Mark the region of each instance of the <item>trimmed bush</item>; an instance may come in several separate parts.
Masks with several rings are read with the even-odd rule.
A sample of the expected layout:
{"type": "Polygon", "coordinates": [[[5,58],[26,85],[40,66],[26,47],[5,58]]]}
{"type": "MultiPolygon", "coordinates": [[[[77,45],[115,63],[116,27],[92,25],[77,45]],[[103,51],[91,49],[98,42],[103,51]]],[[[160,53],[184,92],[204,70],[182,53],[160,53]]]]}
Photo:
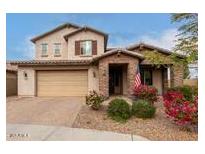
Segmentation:
{"type": "Polygon", "coordinates": [[[134,90],[134,95],[136,100],[140,99],[147,100],[149,103],[154,104],[154,101],[155,103],[158,99],[157,94],[158,92],[156,88],[152,86],[142,85],[140,86],[134,90]]]}
{"type": "Polygon", "coordinates": [[[193,101],[196,95],[198,95],[198,88],[195,86],[191,86],[186,85],[182,86],[178,86],[173,88],[170,88],[169,87],[168,92],[174,92],[172,91],[180,92],[182,93],[185,99],[189,101],[193,101]]]}
{"type": "Polygon", "coordinates": [[[132,108],[132,114],[137,117],[140,118],[147,119],[145,118],[150,118],[154,117],[156,110],[156,108],[147,101],[145,100],[138,100],[134,102],[133,101],[132,108]]]}
{"type": "Polygon", "coordinates": [[[114,120],[120,122],[124,122],[129,118],[131,117],[131,113],[129,104],[124,100],[122,99],[118,99],[118,98],[113,100],[109,103],[107,111],[109,117],[110,117],[114,120]]]}
{"type": "Polygon", "coordinates": [[[90,106],[93,110],[99,110],[103,101],[105,100],[105,97],[104,96],[99,94],[95,91],[90,91],[89,95],[86,96],[86,105],[90,106]]]}

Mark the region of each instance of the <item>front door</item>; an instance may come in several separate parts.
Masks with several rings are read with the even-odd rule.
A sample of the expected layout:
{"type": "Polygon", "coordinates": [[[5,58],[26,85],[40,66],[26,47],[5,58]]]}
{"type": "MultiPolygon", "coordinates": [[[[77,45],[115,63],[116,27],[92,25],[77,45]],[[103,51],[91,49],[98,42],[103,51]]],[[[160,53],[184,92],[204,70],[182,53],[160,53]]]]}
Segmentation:
{"type": "Polygon", "coordinates": [[[109,94],[111,95],[116,94],[114,95],[122,94],[122,66],[117,66],[113,65],[115,66],[110,66],[109,71],[109,94]]]}

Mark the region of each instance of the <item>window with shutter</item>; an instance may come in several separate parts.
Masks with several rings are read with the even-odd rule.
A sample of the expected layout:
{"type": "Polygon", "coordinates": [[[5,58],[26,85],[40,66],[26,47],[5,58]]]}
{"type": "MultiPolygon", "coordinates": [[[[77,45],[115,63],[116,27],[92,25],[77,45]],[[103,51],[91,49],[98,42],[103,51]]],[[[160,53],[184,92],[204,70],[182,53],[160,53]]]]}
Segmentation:
{"type": "Polygon", "coordinates": [[[75,41],[75,55],[80,55],[80,41],[75,41]]]}
{"type": "Polygon", "coordinates": [[[97,55],[97,41],[95,40],[96,41],[92,41],[92,55],[97,55]]]}

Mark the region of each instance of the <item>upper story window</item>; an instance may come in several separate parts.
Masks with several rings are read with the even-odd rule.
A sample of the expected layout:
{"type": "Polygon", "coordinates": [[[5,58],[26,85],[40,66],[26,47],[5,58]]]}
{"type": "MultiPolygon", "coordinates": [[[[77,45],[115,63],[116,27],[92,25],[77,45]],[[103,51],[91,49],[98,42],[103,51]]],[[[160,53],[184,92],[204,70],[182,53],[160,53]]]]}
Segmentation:
{"type": "Polygon", "coordinates": [[[78,40],[80,41],[75,41],[75,55],[79,55],[88,56],[97,55],[97,40],[78,40]]]}
{"type": "Polygon", "coordinates": [[[54,43],[54,54],[56,55],[60,55],[61,45],[61,43],[54,43]]]}
{"type": "Polygon", "coordinates": [[[80,41],[80,55],[92,55],[92,41],[80,41]]]}
{"type": "Polygon", "coordinates": [[[47,55],[48,51],[48,44],[46,43],[42,43],[44,44],[41,44],[42,55],[47,55]]]}

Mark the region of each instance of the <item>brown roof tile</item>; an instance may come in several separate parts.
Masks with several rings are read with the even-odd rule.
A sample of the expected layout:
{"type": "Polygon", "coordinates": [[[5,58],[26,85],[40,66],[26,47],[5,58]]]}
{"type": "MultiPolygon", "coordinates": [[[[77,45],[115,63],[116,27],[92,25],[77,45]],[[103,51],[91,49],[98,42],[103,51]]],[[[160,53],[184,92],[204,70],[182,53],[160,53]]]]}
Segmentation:
{"type": "MultiPolygon", "coordinates": [[[[157,50],[159,52],[170,55],[171,54],[173,53],[169,50],[165,49],[163,49],[163,48],[152,45],[145,43],[144,43],[140,42],[142,43],[138,43],[128,46],[129,47],[125,47],[127,48],[125,49],[132,50],[141,46],[142,47],[151,48],[149,49],[157,50]]],[[[184,56],[180,54],[177,54],[178,57],[183,58],[184,58],[184,56]]]]}
{"type": "Polygon", "coordinates": [[[53,33],[66,27],[68,27],[81,28],[81,27],[75,24],[71,23],[67,23],[63,24],[47,32],[35,37],[30,40],[34,43],[38,40],[48,35],[53,33]]]}
{"type": "Polygon", "coordinates": [[[98,60],[111,55],[117,53],[122,53],[132,56],[136,57],[142,60],[144,59],[144,56],[141,54],[131,51],[128,50],[123,48],[118,48],[114,49],[104,53],[104,54],[101,55],[93,58],[94,61],[98,60]]]}
{"type": "Polygon", "coordinates": [[[18,68],[18,66],[16,65],[11,65],[10,61],[9,63],[8,61],[6,64],[6,70],[9,71],[16,72],[18,68]]]}
{"type": "Polygon", "coordinates": [[[29,60],[27,61],[12,61],[11,64],[14,64],[19,66],[26,65],[88,65],[93,61],[91,60],[29,60]]]}

